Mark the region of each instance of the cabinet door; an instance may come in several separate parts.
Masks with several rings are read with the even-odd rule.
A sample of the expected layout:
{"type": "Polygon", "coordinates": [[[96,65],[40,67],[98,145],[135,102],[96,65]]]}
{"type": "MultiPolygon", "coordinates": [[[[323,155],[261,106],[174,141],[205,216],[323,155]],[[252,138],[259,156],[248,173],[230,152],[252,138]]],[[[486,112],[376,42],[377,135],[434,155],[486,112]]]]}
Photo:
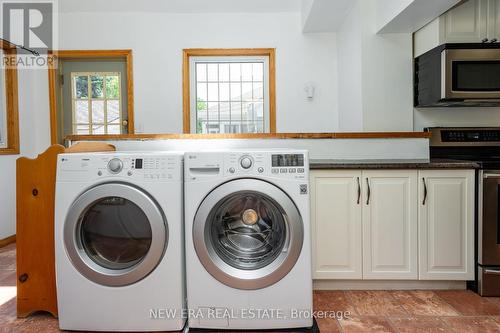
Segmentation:
{"type": "Polygon", "coordinates": [[[441,43],[478,42],[487,37],[488,15],[488,0],[469,0],[445,13],[440,19],[441,28],[440,29],[441,33],[440,34],[441,43]]]}
{"type": "Polygon", "coordinates": [[[417,267],[417,170],[385,170],[383,171],[369,171],[363,172],[363,191],[365,198],[363,205],[363,279],[409,279],[414,280],[418,278],[417,267]]]}
{"type": "Polygon", "coordinates": [[[361,210],[361,171],[311,171],[311,207],[312,229],[313,279],[362,279],[361,210]]]}
{"type": "Polygon", "coordinates": [[[419,172],[419,279],[424,280],[470,280],[474,279],[474,194],[475,189],[474,170],[446,170],[438,171],[431,170],[419,172]]]}

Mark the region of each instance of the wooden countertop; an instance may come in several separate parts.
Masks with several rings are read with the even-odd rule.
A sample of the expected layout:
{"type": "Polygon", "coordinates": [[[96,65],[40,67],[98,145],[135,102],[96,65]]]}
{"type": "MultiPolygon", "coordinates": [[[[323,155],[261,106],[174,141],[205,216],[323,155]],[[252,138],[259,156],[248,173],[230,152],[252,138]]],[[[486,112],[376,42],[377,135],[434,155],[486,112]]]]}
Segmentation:
{"type": "Polygon", "coordinates": [[[254,134],[135,134],[113,135],[70,135],[65,138],[70,141],[107,141],[130,140],[158,140],[181,139],[386,139],[417,138],[430,138],[432,133],[426,132],[343,132],[341,133],[276,133],[254,134]]]}

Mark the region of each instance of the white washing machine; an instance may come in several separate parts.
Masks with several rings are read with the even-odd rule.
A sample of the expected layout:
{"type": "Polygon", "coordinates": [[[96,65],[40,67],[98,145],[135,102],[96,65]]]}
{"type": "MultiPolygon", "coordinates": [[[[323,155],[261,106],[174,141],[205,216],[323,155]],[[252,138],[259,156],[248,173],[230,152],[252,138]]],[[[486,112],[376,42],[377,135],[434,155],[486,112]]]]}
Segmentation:
{"type": "Polygon", "coordinates": [[[221,330],[228,329],[272,329],[305,328],[313,326],[312,311],[312,288],[309,205],[309,172],[307,151],[234,151],[230,152],[193,152],[185,154],[185,224],[186,246],[186,275],[189,317],[189,327],[221,330]]]}
{"type": "Polygon", "coordinates": [[[182,329],[185,323],[185,298],[183,234],[183,153],[117,153],[62,154],[58,156],[55,219],[55,242],[57,295],[60,328],[70,330],[115,331],[166,331],[182,329]]]}

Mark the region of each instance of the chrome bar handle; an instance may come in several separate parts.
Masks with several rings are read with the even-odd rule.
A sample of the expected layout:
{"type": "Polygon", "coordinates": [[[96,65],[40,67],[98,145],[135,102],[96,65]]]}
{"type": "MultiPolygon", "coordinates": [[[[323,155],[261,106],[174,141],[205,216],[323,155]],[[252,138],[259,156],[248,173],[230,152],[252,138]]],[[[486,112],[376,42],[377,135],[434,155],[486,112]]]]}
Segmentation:
{"type": "Polygon", "coordinates": [[[371,190],[368,176],[366,179],[367,187],[367,198],[366,205],[369,205],[370,202],[371,190]]]}
{"type": "Polygon", "coordinates": [[[359,206],[361,197],[361,192],[360,177],[357,177],[357,203],[359,206]]]}
{"type": "Polygon", "coordinates": [[[423,177],[422,179],[424,187],[424,196],[423,200],[422,205],[425,205],[426,204],[426,200],[428,195],[428,192],[425,178],[423,177]]]}

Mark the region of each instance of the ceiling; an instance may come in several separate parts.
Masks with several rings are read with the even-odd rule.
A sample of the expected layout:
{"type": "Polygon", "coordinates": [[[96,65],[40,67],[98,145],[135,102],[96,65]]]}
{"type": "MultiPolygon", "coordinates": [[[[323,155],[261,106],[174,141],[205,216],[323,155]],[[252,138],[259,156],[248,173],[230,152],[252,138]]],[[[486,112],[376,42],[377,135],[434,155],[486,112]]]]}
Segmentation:
{"type": "Polygon", "coordinates": [[[59,11],[64,13],[77,12],[159,12],[182,13],[230,13],[238,12],[243,13],[248,12],[252,13],[279,12],[299,12],[301,8],[301,0],[105,0],[64,0],[59,2],[59,11]]]}

